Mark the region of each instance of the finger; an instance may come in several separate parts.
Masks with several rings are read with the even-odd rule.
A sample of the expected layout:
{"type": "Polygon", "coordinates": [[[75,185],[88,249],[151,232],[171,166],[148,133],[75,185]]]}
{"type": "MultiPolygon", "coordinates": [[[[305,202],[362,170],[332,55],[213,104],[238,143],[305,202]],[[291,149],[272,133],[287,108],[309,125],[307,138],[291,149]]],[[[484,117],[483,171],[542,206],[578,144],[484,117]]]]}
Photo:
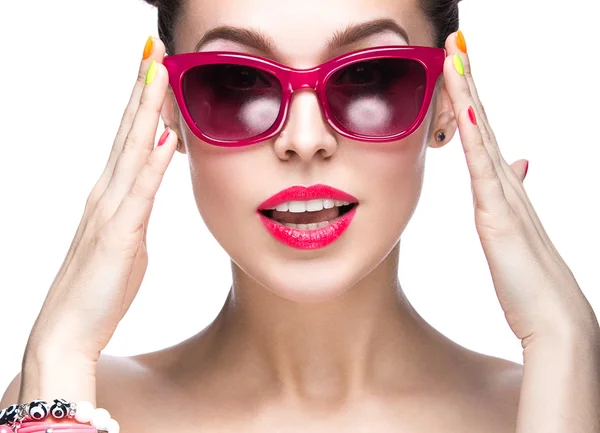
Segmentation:
{"type": "Polygon", "coordinates": [[[163,145],[157,147],[152,151],[145,164],[139,172],[130,190],[121,202],[109,224],[111,228],[125,235],[135,233],[146,225],[153,205],[156,194],[175,151],[177,140],[177,135],[174,130],[169,130],[169,134],[163,145]]]}
{"type": "Polygon", "coordinates": [[[136,81],[127,106],[125,110],[106,165],[102,174],[94,186],[88,198],[83,216],[62,265],[55,279],[60,279],[64,272],[70,265],[72,258],[75,254],[80,241],[84,234],[88,226],[88,216],[93,210],[99,198],[103,195],[112,176],[117,159],[120,154],[126,137],[130,129],[139,106],[141,95],[145,86],[145,78],[148,67],[153,59],[161,63],[165,53],[165,46],[159,38],[151,37],[146,41],[136,81]]]}
{"type": "Polygon", "coordinates": [[[522,184],[526,176],[528,168],[528,161],[524,159],[513,162],[510,166],[511,168],[519,180],[520,180],[522,184]]]}
{"type": "Polygon", "coordinates": [[[143,241],[144,245],[147,245],[147,234],[150,216],[151,216],[153,206],[153,202],[144,222],[143,241]]]}
{"type": "Polygon", "coordinates": [[[483,142],[483,139],[476,125],[472,123],[469,112],[469,106],[462,109],[458,109],[457,121],[459,133],[471,179],[471,185],[473,193],[473,198],[476,208],[489,215],[507,215],[511,209],[505,195],[503,185],[495,165],[488,151],[483,142]]]}
{"type": "Polygon", "coordinates": [[[456,44],[456,34],[446,40],[448,56],[444,64],[444,77],[455,115],[459,117],[462,112],[466,117],[467,123],[458,122],[461,139],[464,135],[467,141],[463,143],[472,181],[480,184],[473,185],[474,199],[480,209],[486,208],[486,212],[506,212],[505,207],[510,207],[510,198],[515,195],[514,191],[506,177],[500,156],[491,144],[491,137],[488,133],[486,128],[480,125],[481,120],[474,106],[474,100],[466,76],[469,66],[465,55],[456,44]],[[496,197],[483,197],[479,195],[479,191],[485,191],[482,180],[487,180],[491,182],[489,186],[496,197]],[[492,200],[487,206],[483,203],[492,200]],[[490,207],[493,202],[496,206],[490,207]],[[467,128],[466,132],[462,128],[467,128]]]}
{"type": "Polygon", "coordinates": [[[126,138],[130,130],[136,115],[140,103],[140,99],[145,86],[146,73],[152,61],[162,63],[166,51],[164,43],[158,38],[154,37],[149,37],[144,48],[136,81],[134,86],[127,106],[123,114],[104,172],[101,178],[102,179],[104,188],[100,188],[100,195],[103,193],[112,175],[117,160],[121,152],[126,138]]]}
{"type": "MultiPolygon", "coordinates": [[[[461,31],[461,42],[459,46],[458,32],[452,34],[447,38],[446,43],[447,52],[456,53],[460,53],[464,68],[464,76],[467,82],[473,103],[474,110],[479,128],[485,143],[495,163],[498,170],[502,170],[501,178],[507,180],[515,190],[516,195],[519,195],[519,191],[518,184],[522,184],[522,181],[518,179],[510,169],[499,148],[495,134],[489,123],[486,113],[477,91],[472,72],[470,57],[467,53],[466,44],[464,41],[464,36],[461,31]]],[[[511,191],[506,195],[512,195],[511,191]]]]}
{"type": "MultiPolygon", "coordinates": [[[[478,126],[483,142],[494,164],[496,172],[502,185],[505,199],[515,215],[519,215],[524,226],[531,230],[535,230],[538,235],[537,239],[548,248],[556,250],[548,236],[524,189],[522,182],[517,173],[510,167],[501,154],[495,137],[483,110],[483,106],[479,99],[471,72],[469,56],[460,50],[457,44],[457,33],[449,35],[446,41],[446,47],[449,55],[444,66],[445,77],[448,81],[448,91],[452,100],[455,113],[464,108],[467,103],[474,107],[473,112],[473,117],[478,126]],[[451,58],[456,54],[460,55],[460,61],[456,60],[457,68],[451,58]],[[457,72],[462,68],[464,75],[457,72]]],[[[475,203],[481,198],[473,190],[475,203]]]]}
{"type": "Polygon", "coordinates": [[[461,31],[462,43],[459,44],[458,32],[450,35],[446,40],[446,49],[449,54],[453,54],[460,53],[462,65],[464,68],[464,79],[466,80],[474,109],[477,124],[480,129],[484,142],[496,164],[498,170],[502,169],[501,178],[507,179],[515,188],[518,180],[509,169],[508,164],[502,155],[497,142],[496,137],[490,125],[482,103],[479,97],[472,73],[470,57],[466,52],[466,44],[464,41],[464,36],[461,31]]]}
{"type": "MultiPolygon", "coordinates": [[[[474,80],[471,67],[470,56],[459,47],[458,40],[458,31],[448,37],[446,41],[447,50],[451,50],[452,53],[460,52],[462,56],[464,66],[465,78],[468,85],[477,119],[477,123],[480,128],[481,133],[493,159],[497,165],[497,169],[503,169],[504,178],[511,184],[515,191],[516,195],[521,196],[519,185],[524,181],[518,177],[513,170],[509,170],[509,165],[504,158],[499,147],[495,134],[489,123],[485,110],[479,96],[474,80]]],[[[462,48],[466,48],[466,44],[462,44],[462,48]]]]}
{"type": "Polygon", "coordinates": [[[459,42],[458,32],[451,34],[446,40],[446,48],[447,52],[451,53],[461,52],[465,54],[464,60],[465,72],[465,77],[468,83],[474,102],[474,107],[480,120],[478,123],[482,126],[485,126],[488,130],[491,136],[494,136],[493,132],[489,126],[487,115],[480,99],[474,82],[470,60],[464,37],[461,30],[461,41],[459,42]]]}
{"type": "Polygon", "coordinates": [[[453,94],[457,97],[452,99],[455,113],[465,107],[472,106],[476,123],[482,137],[484,144],[488,150],[492,159],[497,166],[501,166],[500,155],[494,139],[487,126],[482,119],[482,113],[477,107],[482,105],[475,98],[467,77],[471,76],[470,65],[467,55],[454,46],[448,50],[448,57],[444,66],[445,72],[447,76],[449,87],[448,91],[454,90],[453,94]]]}
{"type": "Polygon", "coordinates": [[[126,138],[114,169],[113,174],[106,189],[103,199],[107,205],[116,208],[133,185],[140,170],[147,160],[148,156],[154,147],[154,143],[162,106],[164,102],[168,85],[168,74],[166,68],[161,63],[155,63],[148,72],[146,84],[142,93],[139,106],[131,128],[126,138]]]}

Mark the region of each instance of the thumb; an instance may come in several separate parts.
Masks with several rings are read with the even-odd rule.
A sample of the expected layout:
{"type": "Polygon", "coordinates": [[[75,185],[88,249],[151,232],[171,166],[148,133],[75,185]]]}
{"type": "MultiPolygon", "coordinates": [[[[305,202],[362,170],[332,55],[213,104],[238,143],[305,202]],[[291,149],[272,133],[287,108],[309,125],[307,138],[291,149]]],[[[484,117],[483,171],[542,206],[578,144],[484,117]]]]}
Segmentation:
{"type": "Polygon", "coordinates": [[[529,161],[525,159],[521,159],[514,162],[510,165],[511,168],[516,175],[520,180],[522,182],[523,182],[526,176],[528,170],[529,162],[529,161]]]}

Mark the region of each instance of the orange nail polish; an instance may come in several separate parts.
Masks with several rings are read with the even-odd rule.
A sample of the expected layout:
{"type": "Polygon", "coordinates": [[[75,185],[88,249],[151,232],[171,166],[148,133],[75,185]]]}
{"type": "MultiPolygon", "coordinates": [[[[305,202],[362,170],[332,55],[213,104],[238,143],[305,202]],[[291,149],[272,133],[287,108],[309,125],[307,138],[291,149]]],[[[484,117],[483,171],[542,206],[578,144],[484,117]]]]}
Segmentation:
{"type": "Polygon", "coordinates": [[[456,38],[456,43],[458,47],[463,53],[467,53],[467,48],[465,39],[463,34],[461,30],[458,30],[456,38]]]}
{"type": "Polygon", "coordinates": [[[143,55],[143,60],[145,60],[149,58],[152,53],[154,42],[153,43],[153,38],[151,35],[147,40],[144,48],[143,55]]]}

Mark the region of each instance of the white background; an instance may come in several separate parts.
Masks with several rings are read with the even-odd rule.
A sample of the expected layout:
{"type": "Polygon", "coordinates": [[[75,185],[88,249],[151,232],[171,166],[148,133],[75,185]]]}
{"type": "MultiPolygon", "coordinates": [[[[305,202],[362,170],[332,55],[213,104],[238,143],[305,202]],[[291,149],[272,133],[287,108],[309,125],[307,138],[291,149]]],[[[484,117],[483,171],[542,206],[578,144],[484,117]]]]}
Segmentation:
{"type": "MultiPolygon", "coordinates": [[[[48,289],[60,267],[79,222],[87,196],[104,166],[136,75],[144,43],[149,34],[156,35],[156,10],[140,0],[105,0],[1,1],[0,34],[3,45],[0,76],[0,315],[3,337],[0,346],[0,393],[19,370],[24,344],[48,289]]],[[[464,0],[461,5],[461,27],[466,37],[476,83],[505,157],[510,162],[523,158],[531,160],[525,186],[551,239],[571,269],[596,312],[600,312],[599,193],[600,151],[597,31],[598,2],[589,0],[554,1],[546,0],[464,0]]],[[[458,134],[450,144],[439,150],[429,149],[424,188],[418,209],[404,234],[399,278],[408,296],[419,312],[445,335],[471,349],[521,363],[521,346],[506,324],[474,226],[468,173],[458,134]]],[[[105,352],[114,355],[126,355],[159,349],[191,336],[212,321],[224,301],[230,282],[228,257],[206,229],[194,204],[186,155],[176,154],[159,191],[148,235],[150,265],[139,294],[105,352]]]]}

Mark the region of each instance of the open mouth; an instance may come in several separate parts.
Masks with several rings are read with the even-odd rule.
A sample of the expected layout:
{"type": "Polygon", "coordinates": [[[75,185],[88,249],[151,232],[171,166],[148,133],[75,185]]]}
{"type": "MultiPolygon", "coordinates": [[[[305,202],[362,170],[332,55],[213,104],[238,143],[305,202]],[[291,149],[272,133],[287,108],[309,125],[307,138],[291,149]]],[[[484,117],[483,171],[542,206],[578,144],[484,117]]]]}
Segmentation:
{"type": "Polygon", "coordinates": [[[359,204],[356,202],[351,202],[329,199],[317,199],[306,201],[291,201],[282,203],[274,208],[258,210],[262,215],[286,227],[302,230],[312,230],[325,227],[337,221],[359,204]]]}

